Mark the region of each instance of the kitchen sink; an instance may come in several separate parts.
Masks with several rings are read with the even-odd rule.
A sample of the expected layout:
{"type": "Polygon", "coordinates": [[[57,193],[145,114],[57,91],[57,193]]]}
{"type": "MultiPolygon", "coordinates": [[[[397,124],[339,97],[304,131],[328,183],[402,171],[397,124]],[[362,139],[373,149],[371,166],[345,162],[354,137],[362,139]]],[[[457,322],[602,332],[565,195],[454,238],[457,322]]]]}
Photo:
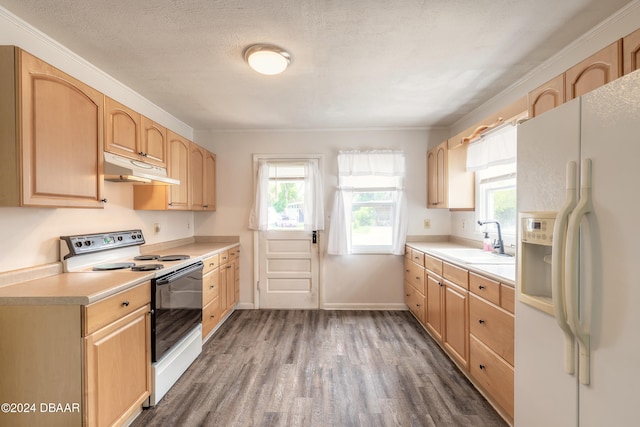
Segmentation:
{"type": "Polygon", "coordinates": [[[480,249],[466,248],[450,248],[448,249],[438,249],[433,251],[446,257],[468,264],[491,264],[495,265],[500,264],[510,265],[515,263],[515,257],[507,255],[500,255],[493,253],[484,251],[480,249]]]}

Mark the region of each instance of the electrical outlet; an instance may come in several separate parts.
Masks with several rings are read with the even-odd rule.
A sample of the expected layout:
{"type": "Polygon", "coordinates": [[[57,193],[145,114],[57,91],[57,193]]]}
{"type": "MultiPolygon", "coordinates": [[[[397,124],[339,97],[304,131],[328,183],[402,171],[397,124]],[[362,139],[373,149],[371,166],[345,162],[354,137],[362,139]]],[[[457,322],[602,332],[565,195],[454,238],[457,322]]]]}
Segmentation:
{"type": "Polygon", "coordinates": [[[158,223],[154,223],[154,234],[158,234],[160,231],[160,224],[158,223]]]}
{"type": "Polygon", "coordinates": [[[461,223],[461,228],[464,229],[465,229],[466,223],[463,219],[461,223]]]}
{"type": "Polygon", "coordinates": [[[426,218],[428,219],[424,219],[424,229],[429,229],[431,225],[430,223],[430,219],[426,218]]]}

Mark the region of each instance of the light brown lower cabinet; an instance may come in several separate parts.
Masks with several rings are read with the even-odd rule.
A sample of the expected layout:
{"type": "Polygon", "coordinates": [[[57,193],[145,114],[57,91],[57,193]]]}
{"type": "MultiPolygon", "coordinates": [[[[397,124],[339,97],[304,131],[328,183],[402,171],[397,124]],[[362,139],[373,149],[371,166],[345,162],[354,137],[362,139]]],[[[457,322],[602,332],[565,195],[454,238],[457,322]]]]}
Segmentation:
{"type": "Polygon", "coordinates": [[[23,426],[104,426],[121,425],[140,408],[149,395],[151,382],[150,327],[150,281],[141,284],[89,305],[34,305],[0,306],[0,352],[3,360],[0,366],[0,392],[3,402],[15,403],[15,412],[0,412],[0,425],[23,426]]]}
{"type": "Polygon", "coordinates": [[[424,312],[416,310],[419,293],[415,284],[420,274],[411,259],[418,254],[416,248],[406,247],[409,254],[405,259],[405,302],[410,310],[428,332],[472,382],[487,398],[508,422],[513,423],[514,377],[514,291],[512,287],[424,253],[424,312]]]}

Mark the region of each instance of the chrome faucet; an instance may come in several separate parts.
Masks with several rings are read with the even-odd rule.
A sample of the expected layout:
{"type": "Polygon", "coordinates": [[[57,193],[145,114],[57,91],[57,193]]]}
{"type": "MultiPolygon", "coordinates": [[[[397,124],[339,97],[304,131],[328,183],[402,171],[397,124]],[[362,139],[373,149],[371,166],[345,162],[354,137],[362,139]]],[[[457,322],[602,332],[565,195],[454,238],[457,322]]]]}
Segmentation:
{"type": "Polygon", "coordinates": [[[502,238],[501,231],[500,222],[491,220],[487,221],[478,220],[478,224],[481,226],[487,224],[492,223],[496,224],[498,233],[498,237],[497,241],[494,240],[493,248],[498,250],[498,254],[503,255],[505,255],[504,248],[504,243],[502,238]]]}

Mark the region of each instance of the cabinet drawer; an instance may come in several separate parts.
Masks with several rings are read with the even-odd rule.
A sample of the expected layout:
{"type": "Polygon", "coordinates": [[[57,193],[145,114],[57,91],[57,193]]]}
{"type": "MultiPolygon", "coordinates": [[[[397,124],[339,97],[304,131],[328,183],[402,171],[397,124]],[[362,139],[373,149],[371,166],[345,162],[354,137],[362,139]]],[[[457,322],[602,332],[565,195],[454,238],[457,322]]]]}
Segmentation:
{"type": "Polygon", "coordinates": [[[219,258],[219,254],[216,254],[211,256],[204,259],[203,260],[204,265],[203,270],[203,274],[206,274],[210,272],[219,266],[220,263],[219,258]]]}
{"type": "Polygon", "coordinates": [[[405,260],[405,281],[406,281],[413,285],[416,289],[424,294],[424,271],[423,267],[409,260],[405,260]]]}
{"type": "Polygon", "coordinates": [[[219,298],[215,297],[211,302],[203,307],[202,320],[202,335],[204,339],[213,329],[215,327],[219,320],[220,309],[219,298]]]}
{"type": "Polygon", "coordinates": [[[500,305],[500,283],[498,282],[476,274],[470,271],[469,276],[469,290],[475,294],[497,305],[500,305]]]}
{"type": "Polygon", "coordinates": [[[510,364],[514,365],[514,317],[509,313],[496,306],[490,304],[471,294],[469,307],[470,319],[470,333],[479,339],[510,364]]]}
{"type": "Polygon", "coordinates": [[[219,263],[222,264],[223,264],[229,261],[230,260],[229,251],[230,250],[226,250],[219,253],[219,263]]]}
{"type": "Polygon", "coordinates": [[[419,251],[415,249],[411,249],[411,260],[415,263],[421,266],[424,266],[424,253],[419,251]]]}
{"type": "Polygon", "coordinates": [[[218,271],[214,270],[208,274],[203,276],[203,306],[206,305],[219,295],[219,276],[218,271]]]}
{"type": "Polygon", "coordinates": [[[431,256],[427,254],[425,254],[424,259],[424,264],[425,268],[441,276],[442,274],[442,261],[439,259],[431,256]]]}
{"type": "Polygon", "coordinates": [[[507,285],[501,284],[501,301],[500,306],[511,313],[515,313],[515,291],[513,287],[507,285]]]}
{"type": "Polygon", "coordinates": [[[229,250],[229,259],[237,259],[239,256],[239,251],[240,251],[239,247],[234,247],[230,249],[229,250]]]}
{"type": "Polygon", "coordinates": [[[487,347],[473,336],[470,336],[470,372],[473,377],[504,410],[512,419],[514,414],[514,372],[513,367],[496,355],[487,347]]]}
{"type": "Polygon", "coordinates": [[[419,321],[424,324],[425,320],[425,299],[424,295],[416,290],[413,286],[406,282],[405,283],[405,302],[410,310],[419,321]]]}
{"type": "Polygon", "coordinates": [[[145,305],[150,303],[151,299],[151,291],[150,282],[146,282],[135,287],[118,293],[114,295],[83,307],[83,336],[86,336],[111,323],[145,305]]]}
{"type": "Polygon", "coordinates": [[[445,278],[466,289],[468,289],[468,271],[466,270],[446,262],[442,262],[442,276],[445,278]]]}

